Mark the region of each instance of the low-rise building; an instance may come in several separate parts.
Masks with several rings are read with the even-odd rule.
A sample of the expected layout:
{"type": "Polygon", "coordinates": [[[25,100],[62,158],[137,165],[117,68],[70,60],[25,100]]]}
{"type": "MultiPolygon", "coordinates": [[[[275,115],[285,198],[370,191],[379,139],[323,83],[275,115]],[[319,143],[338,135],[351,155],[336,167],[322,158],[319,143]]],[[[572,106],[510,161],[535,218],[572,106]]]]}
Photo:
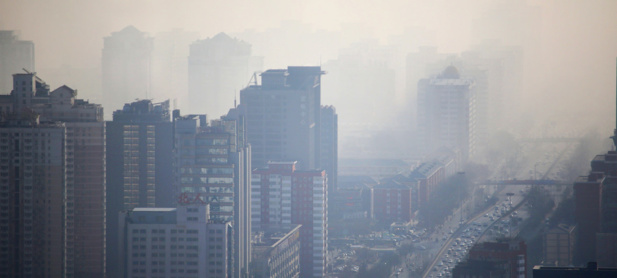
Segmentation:
{"type": "Polygon", "coordinates": [[[231,223],[227,222],[210,220],[209,213],[209,206],[181,206],[177,208],[136,208],[130,211],[121,213],[119,227],[121,266],[125,277],[222,277],[230,277],[233,267],[232,237],[233,233],[231,223]]]}
{"type": "Polygon", "coordinates": [[[296,278],[300,276],[300,254],[301,250],[300,243],[300,231],[301,225],[295,225],[268,225],[262,226],[260,230],[256,231],[255,241],[253,247],[251,277],[256,278],[296,278]]]}
{"type": "Polygon", "coordinates": [[[572,265],[572,262],[574,250],[575,234],[576,227],[563,224],[561,224],[549,230],[543,235],[543,250],[544,264],[554,266],[565,266],[572,265]]]}

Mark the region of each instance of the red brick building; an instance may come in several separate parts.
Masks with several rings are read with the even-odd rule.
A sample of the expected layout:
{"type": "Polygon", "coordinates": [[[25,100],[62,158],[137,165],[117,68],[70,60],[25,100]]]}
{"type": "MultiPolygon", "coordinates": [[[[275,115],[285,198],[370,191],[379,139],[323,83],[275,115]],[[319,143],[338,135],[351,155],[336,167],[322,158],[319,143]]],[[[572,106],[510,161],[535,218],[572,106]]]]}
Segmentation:
{"type": "Polygon", "coordinates": [[[412,206],[413,200],[412,187],[393,180],[391,180],[377,185],[372,189],[373,195],[373,218],[377,219],[380,221],[403,222],[408,222],[412,220],[414,213],[412,206]]]}

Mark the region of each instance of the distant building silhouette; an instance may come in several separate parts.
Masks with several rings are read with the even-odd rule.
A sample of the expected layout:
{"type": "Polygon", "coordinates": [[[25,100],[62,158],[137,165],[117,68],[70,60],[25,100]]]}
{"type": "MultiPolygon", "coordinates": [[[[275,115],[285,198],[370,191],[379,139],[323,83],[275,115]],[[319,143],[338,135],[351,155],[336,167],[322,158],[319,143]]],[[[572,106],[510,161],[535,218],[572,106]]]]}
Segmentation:
{"type": "MultiPolygon", "coordinates": [[[[15,133],[5,133],[0,141],[4,145],[3,150],[12,152],[0,155],[5,160],[0,167],[3,179],[9,177],[13,185],[0,190],[8,198],[1,202],[8,213],[0,215],[0,231],[7,231],[0,239],[0,245],[8,248],[0,248],[0,266],[0,276],[56,276],[105,277],[105,212],[105,132],[102,107],[77,98],[77,91],[65,85],[50,92],[49,86],[34,73],[13,74],[13,90],[10,95],[0,95],[0,106],[2,110],[0,121],[14,129],[15,133]]],[[[9,184],[7,179],[3,184],[9,184]]]]}
{"type": "MultiPolygon", "coordinates": [[[[189,107],[190,103],[188,99],[188,87],[189,59],[189,45],[200,37],[198,32],[192,32],[185,30],[175,28],[164,32],[159,32],[154,35],[151,68],[151,89],[148,94],[148,98],[157,99],[171,99],[172,108],[181,107],[189,107]]],[[[231,104],[226,105],[231,107],[231,104]]]]}
{"type": "Polygon", "coordinates": [[[338,112],[344,115],[343,123],[356,125],[374,124],[381,125],[385,122],[391,123],[398,123],[398,119],[394,115],[396,107],[396,55],[395,47],[380,45],[378,40],[365,40],[339,50],[338,58],[326,62],[323,67],[328,73],[328,78],[324,83],[332,94],[328,96],[337,106],[338,112]],[[390,113],[383,113],[387,108],[390,113]]]}
{"type": "Polygon", "coordinates": [[[231,222],[233,227],[233,268],[232,277],[248,277],[251,250],[250,239],[251,232],[250,187],[251,173],[250,169],[251,147],[245,141],[245,129],[243,119],[233,120],[224,118],[207,123],[206,115],[191,115],[181,116],[179,110],[174,110],[173,116],[174,128],[174,169],[175,179],[174,183],[178,206],[182,207],[190,205],[203,205],[208,204],[210,208],[210,218],[215,221],[231,222]]]}
{"type": "Polygon", "coordinates": [[[118,110],[113,113],[113,121],[106,122],[106,135],[107,151],[106,155],[107,173],[107,223],[108,227],[107,240],[108,246],[107,250],[108,274],[114,276],[118,276],[120,272],[118,268],[118,233],[118,216],[120,211],[128,211],[134,208],[157,207],[172,207],[176,205],[174,196],[172,163],[173,135],[173,129],[169,107],[169,100],[155,105],[148,99],[125,104],[123,110],[118,110]]]}
{"type": "Polygon", "coordinates": [[[104,38],[104,47],[102,50],[102,91],[104,103],[102,104],[110,111],[114,111],[121,108],[126,103],[132,102],[136,99],[148,99],[151,95],[151,65],[153,46],[153,38],[149,36],[145,33],[132,26],[128,26],[120,31],[111,33],[112,35],[104,38]]]}
{"type": "Polygon", "coordinates": [[[253,73],[262,69],[263,59],[251,55],[251,45],[246,42],[232,38],[224,33],[219,33],[214,37],[194,42],[190,45],[190,53],[188,59],[188,85],[189,113],[207,114],[216,118],[223,115],[228,111],[229,107],[233,107],[236,98],[240,90],[246,86],[250,80],[253,73]]]}
{"type": "Polygon", "coordinates": [[[19,40],[18,34],[16,31],[0,30],[0,94],[9,94],[13,86],[12,74],[23,71],[23,69],[33,72],[35,71],[35,63],[34,42],[19,40]]]}
{"type": "Polygon", "coordinates": [[[462,154],[463,159],[467,160],[475,151],[475,97],[473,80],[461,78],[457,68],[449,65],[438,77],[422,79],[418,82],[418,128],[420,148],[423,154],[430,154],[444,147],[459,150],[462,154]]]}

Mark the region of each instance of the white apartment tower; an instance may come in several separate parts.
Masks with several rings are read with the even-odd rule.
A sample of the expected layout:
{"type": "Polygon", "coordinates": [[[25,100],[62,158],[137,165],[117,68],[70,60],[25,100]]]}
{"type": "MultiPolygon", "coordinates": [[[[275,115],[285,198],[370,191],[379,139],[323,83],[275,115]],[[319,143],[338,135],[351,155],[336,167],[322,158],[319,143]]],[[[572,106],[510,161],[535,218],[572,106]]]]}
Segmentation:
{"type": "Polygon", "coordinates": [[[454,150],[460,150],[464,160],[474,153],[476,141],[476,132],[475,110],[476,104],[473,80],[460,78],[458,70],[453,66],[448,66],[439,76],[418,81],[418,127],[420,147],[424,154],[430,154],[441,148],[448,148],[454,150]]]}

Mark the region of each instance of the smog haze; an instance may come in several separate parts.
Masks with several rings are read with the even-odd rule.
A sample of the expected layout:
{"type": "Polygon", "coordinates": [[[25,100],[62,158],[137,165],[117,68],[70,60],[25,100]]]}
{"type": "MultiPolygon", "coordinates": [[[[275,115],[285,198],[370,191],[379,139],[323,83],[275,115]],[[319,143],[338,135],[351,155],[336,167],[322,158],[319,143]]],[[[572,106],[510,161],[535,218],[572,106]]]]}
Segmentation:
{"type": "MultiPolygon", "coordinates": [[[[542,129],[543,125],[553,125],[563,132],[581,132],[592,127],[608,135],[615,123],[615,58],[617,54],[617,16],[617,2],[605,0],[583,1],[388,1],[377,3],[369,1],[279,1],[163,1],[66,1],[3,1],[0,10],[0,30],[18,30],[20,39],[35,43],[36,73],[54,87],[66,83],[79,90],[81,97],[102,102],[101,63],[104,38],[130,25],[154,38],[156,51],[157,40],[167,33],[184,34],[185,48],[176,52],[181,62],[192,42],[211,38],[221,32],[251,45],[251,55],[263,58],[262,70],[292,66],[321,66],[327,73],[323,78],[322,103],[336,106],[341,124],[340,137],[343,142],[360,125],[380,126],[415,125],[416,80],[440,73],[436,70],[423,70],[410,77],[408,55],[419,51],[423,47],[429,47],[451,64],[463,63],[465,52],[499,48],[516,50],[515,63],[519,66],[516,89],[504,90],[504,105],[509,112],[495,128],[513,131],[542,129]],[[356,62],[366,69],[378,65],[384,69],[345,73],[356,62]],[[372,78],[377,71],[390,73],[372,78]],[[348,82],[358,82],[353,87],[348,82]]],[[[185,73],[179,75],[178,91],[151,88],[150,92],[138,98],[178,99],[178,109],[189,102],[182,99],[186,94],[185,73]]],[[[106,118],[123,104],[118,102],[112,109],[105,107],[106,118]]],[[[227,100],[221,106],[233,107],[233,103],[227,100]]],[[[244,86],[233,87],[236,95],[244,86]]]]}

